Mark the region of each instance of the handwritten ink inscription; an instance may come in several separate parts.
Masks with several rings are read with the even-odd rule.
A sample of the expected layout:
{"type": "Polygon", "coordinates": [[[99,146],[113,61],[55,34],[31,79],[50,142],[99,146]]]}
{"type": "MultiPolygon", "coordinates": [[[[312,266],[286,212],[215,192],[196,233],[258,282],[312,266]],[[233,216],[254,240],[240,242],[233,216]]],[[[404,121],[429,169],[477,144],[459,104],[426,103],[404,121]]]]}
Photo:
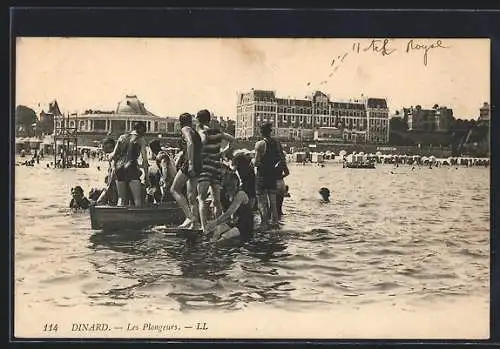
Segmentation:
{"type": "Polygon", "coordinates": [[[419,50],[424,52],[423,59],[424,65],[427,66],[428,60],[428,55],[430,51],[431,50],[440,48],[445,49],[449,48],[443,44],[442,40],[438,40],[430,44],[426,44],[420,43],[419,42],[412,39],[412,40],[408,41],[405,52],[408,53],[414,51],[419,51],[419,50]]]}
{"type": "MultiPolygon", "coordinates": [[[[394,56],[401,52],[404,54],[422,54],[423,65],[427,66],[429,62],[429,57],[431,52],[437,50],[450,48],[450,46],[445,45],[442,39],[435,40],[415,39],[405,40],[401,40],[402,44],[401,46],[395,44],[395,39],[384,38],[382,39],[373,39],[368,41],[368,43],[362,43],[357,41],[352,44],[351,51],[347,51],[332,58],[330,65],[331,71],[329,72],[327,80],[323,80],[318,84],[322,85],[327,84],[334,74],[348,57],[363,54],[375,54],[383,57],[394,56]]],[[[311,81],[307,81],[307,86],[311,85],[311,81]]]]}
{"type": "MultiPolygon", "coordinates": [[[[377,39],[371,40],[369,44],[363,47],[360,42],[353,43],[352,50],[356,53],[367,52],[371,52],[385,56],[389,56],[398,51],[397,47],[392,46],[393,39],[389,39],[377,39]]],[[[412,39],[404,43],[403,49],[402,51],[406,53],[419,52],[423,52],[423,64],[427,66],[430,51],[436,49],[446,49],[450,46],[445,46],[442,40],[437,40],[430,43],[426,42],[422,42],[415,39],[412,39]]],[[[348,53],[345,53],[342,60],[343,60],[348,53]]]]}
{"type": "MultiPolygon", "coordinates": [[[[388,56],[395,52],[397,50],[395,49],[391,49],[390,47],[390,43],[389,39],[384,39],[382,40],[378,39],[374,39],[376,40],[372,40],[368,47],[364,48],[363,51],[370,51],[374,52],[379,53],[383,56],[388,56]]],[[[359,53],[359,45],[357,49],[359,53]]]]}

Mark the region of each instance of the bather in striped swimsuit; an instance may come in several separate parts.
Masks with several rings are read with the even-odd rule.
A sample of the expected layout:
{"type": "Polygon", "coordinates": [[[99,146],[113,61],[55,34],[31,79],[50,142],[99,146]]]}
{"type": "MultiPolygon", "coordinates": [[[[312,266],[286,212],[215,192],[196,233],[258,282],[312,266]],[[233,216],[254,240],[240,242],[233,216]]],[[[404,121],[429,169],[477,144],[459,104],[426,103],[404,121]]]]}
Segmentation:
{"type": "Polygon", "coordinates": [[[221,142],[224,137],[223,133],[218,129],[207,129],[203,131],[205,138],[202,147],[201,157],[202,159],[202,165],[201,172],[199,176],[199,182],[207,181],[216,184],[220,184],[224,170],[220,152],[221,142]]]}

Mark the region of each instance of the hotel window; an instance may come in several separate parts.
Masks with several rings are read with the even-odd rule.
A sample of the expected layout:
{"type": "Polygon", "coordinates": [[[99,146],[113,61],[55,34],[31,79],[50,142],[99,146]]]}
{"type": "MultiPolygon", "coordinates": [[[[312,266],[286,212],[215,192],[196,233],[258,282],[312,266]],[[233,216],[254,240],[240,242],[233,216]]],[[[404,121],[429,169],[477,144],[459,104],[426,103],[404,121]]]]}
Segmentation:
{"type": "Polygon", "coordinates": [[[291,118],[291,122],[294,123],[295,123],[295,115],[292,115],[291,118]]]}
{"type": "Polygon", "coordinates": [[[283,121],[286,122],[288,121],[288,119],[287,115],[283,115],[282,118],[283,116],[283,121]]]}

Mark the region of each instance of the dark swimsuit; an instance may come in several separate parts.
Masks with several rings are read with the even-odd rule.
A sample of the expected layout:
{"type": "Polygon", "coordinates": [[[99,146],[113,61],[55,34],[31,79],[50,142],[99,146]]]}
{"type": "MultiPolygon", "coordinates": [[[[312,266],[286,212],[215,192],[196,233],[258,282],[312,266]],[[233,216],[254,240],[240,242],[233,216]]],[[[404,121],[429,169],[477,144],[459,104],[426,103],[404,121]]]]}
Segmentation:
{"type": "Polygon", "coordinates": [[[142,173],[139,166],[138,161],[141,151],[141,147],[140,140],[138,136],[134,134],[129,134],[123,145],[121,152],[120,158],[117,162],[116,169],[116,180],[120,182],[128,182],[134,180],[140,180],[142,173]]]}
{"type": "MultiPolygon", "coordinates": [[[[201,150],[202,148],[201,139],[198,133],[190,127],[189,132],[194,146],[193,153],[194,151],[193,157],[194,155],[193,171],[195,171],[191,174],[195,177],[199,176],[201,169],[201,150]]],[[[187,142],[184,140],[184,148],[183,153],[179,162],[181,164],[179,168],[180,171],[189,178],[190,177],[189,170],[189,163],[187,146],[187,142]]]]}
{"type": "Polygon", "coordinates": [[[277,191],[277,180],[282,179],[283,165],[281,162],[281,157],[279,143],[275,140],[271,138],[265,138],[266,146],[266,152],[262,157],[260,166],[257,168],[256,185],[256,189],[258,193],[270,192],[272,193],[277,191]]]}
{"type": "MultiPolygon", "coordinates": [[[[241,204],[233,216],[237,219],[235,223],[228,222],[229,227],[237,227],[240,233],[240,237],[245,240],[251,238],[253,235],[253,209],[250,205],[250,201],[252,193],[244,190],[250,186],[244,182],[240,184],[239,189],[240,190],[245,192],[249,198],[249,202],[246,204],[241,204]]],[[[226,195],[221,195],[221,203],[225,212],[228,209],[231,203],[226,195]]]]}

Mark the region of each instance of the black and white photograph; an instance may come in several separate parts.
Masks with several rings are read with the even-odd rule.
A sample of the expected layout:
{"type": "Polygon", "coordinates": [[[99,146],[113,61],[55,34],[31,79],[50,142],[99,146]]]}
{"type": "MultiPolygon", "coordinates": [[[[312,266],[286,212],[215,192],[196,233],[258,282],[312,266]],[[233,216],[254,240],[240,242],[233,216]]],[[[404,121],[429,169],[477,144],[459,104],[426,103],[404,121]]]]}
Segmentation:
{"type": "Polygon", "coordinates": [[[490,328],[490,40],[478,38],[276,38],[72,37],[15,37],[15,118],[14,262],[14,336],[20,338],[277,339],[488,339],[490,328]]]}

